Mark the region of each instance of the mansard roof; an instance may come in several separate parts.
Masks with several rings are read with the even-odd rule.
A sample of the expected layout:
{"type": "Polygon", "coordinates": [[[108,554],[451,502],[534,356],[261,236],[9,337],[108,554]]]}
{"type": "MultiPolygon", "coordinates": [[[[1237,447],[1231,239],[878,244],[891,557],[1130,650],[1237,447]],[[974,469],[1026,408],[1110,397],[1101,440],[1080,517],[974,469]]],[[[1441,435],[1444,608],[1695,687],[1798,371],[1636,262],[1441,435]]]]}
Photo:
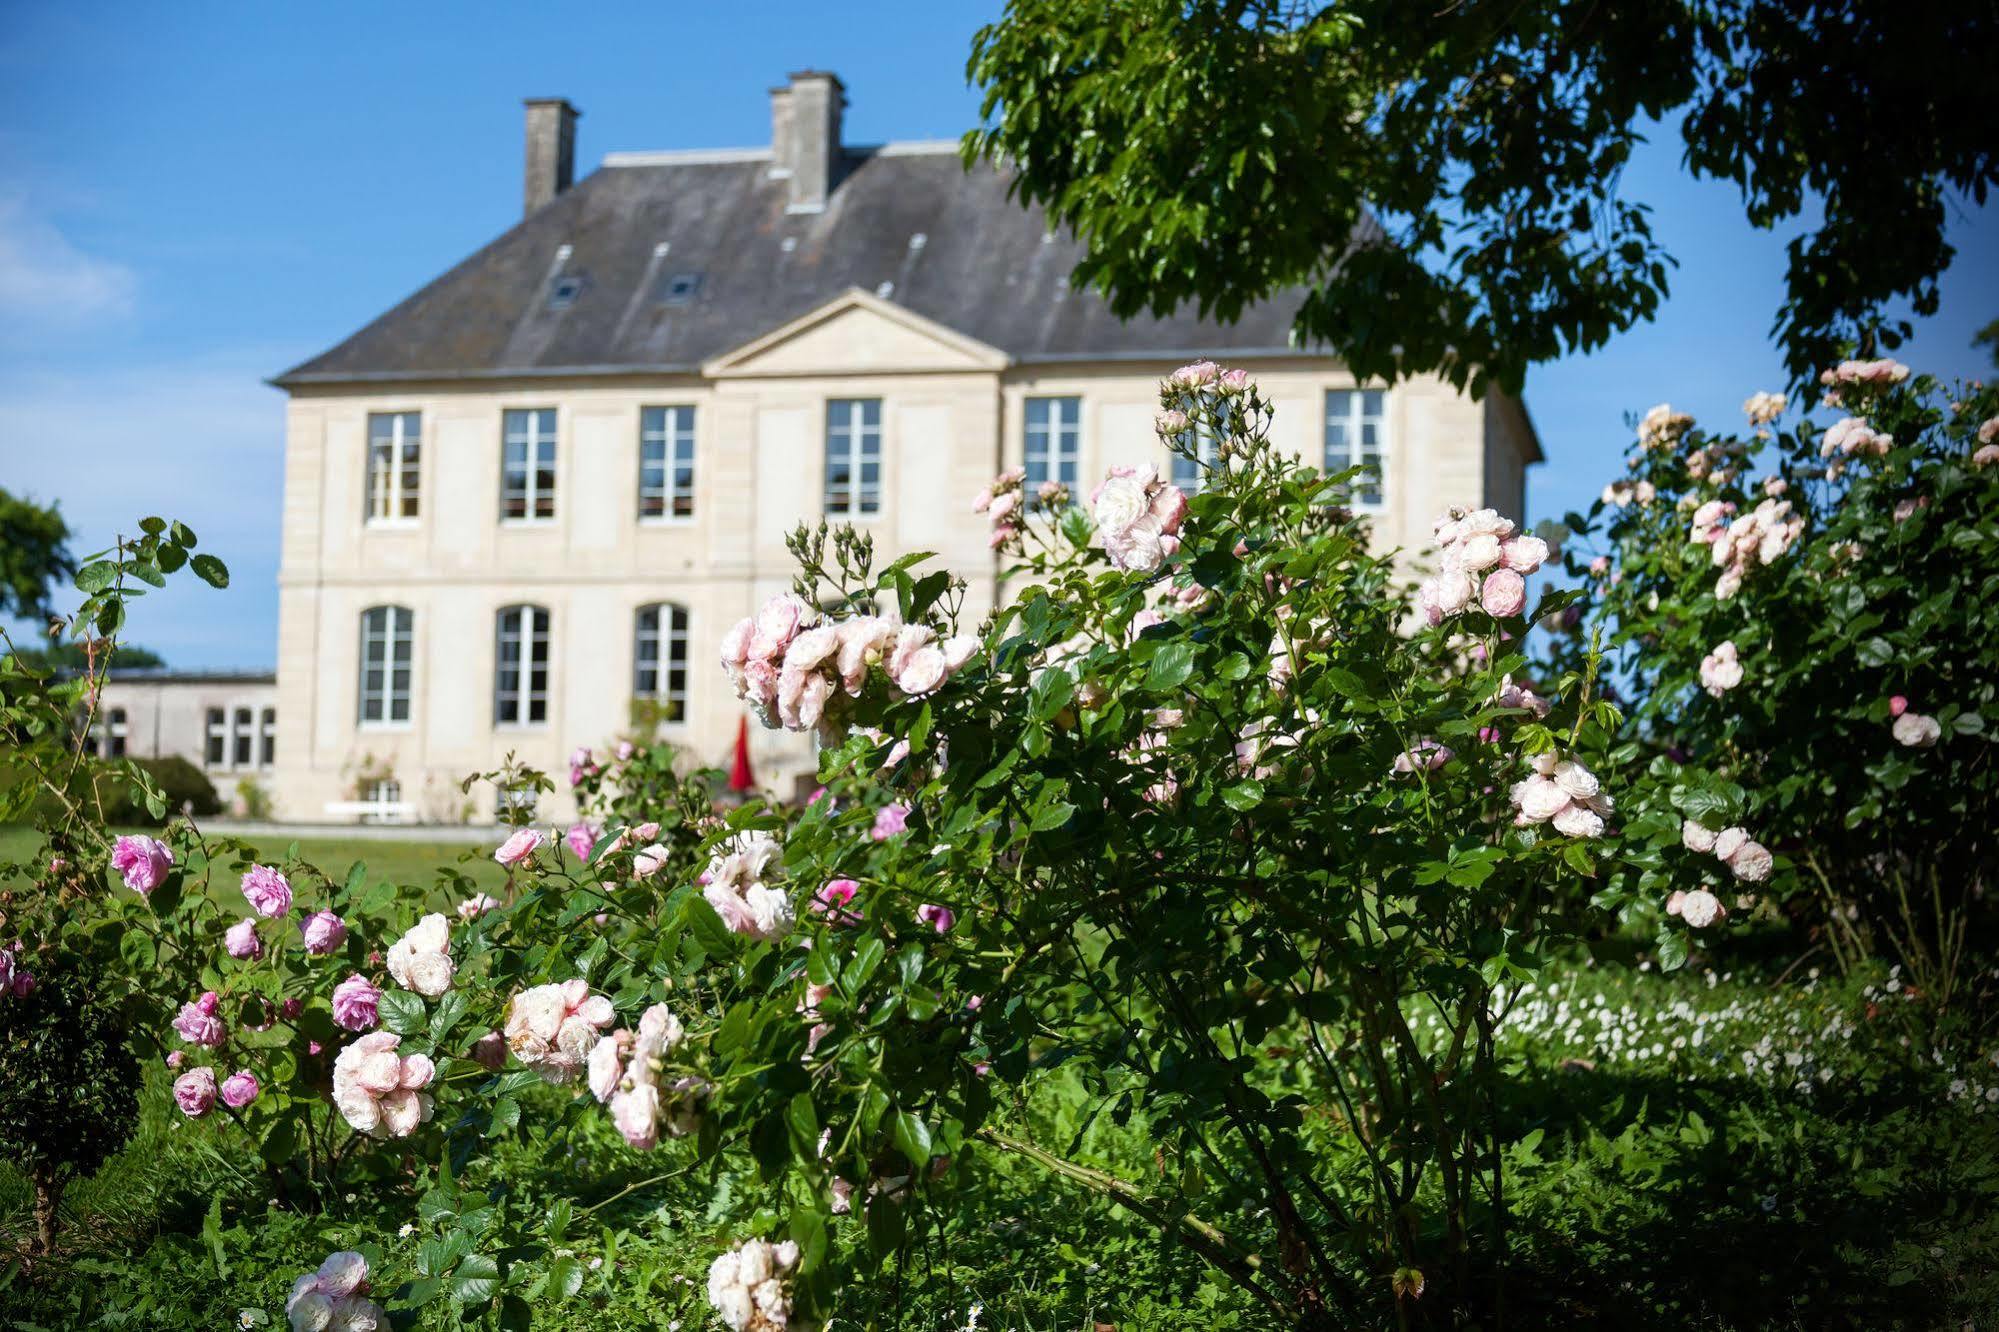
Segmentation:
{"type": "Polygon", "coordinates": [[[989,166],[964,167],[953,142],[848,150],[838,182],[820,212],[790,210],[787,180],[772,174],[769,150],[611,154],[602,167],[345,341],[274,379],[282,387],[375,381],[692,372],[813,312],[855,287],[996,350],[1015,363],[1295,354],[1289,328],[1304,292],[1295,290],[1250,308],[1231,326],[1202,318],[1189,306],[1165,318],[1118,319],[1100,296],[1068,285],[1083,246],[1068,234],[1051,232],[1043,212],[1008,196],[1008,175],[989,166]]]}

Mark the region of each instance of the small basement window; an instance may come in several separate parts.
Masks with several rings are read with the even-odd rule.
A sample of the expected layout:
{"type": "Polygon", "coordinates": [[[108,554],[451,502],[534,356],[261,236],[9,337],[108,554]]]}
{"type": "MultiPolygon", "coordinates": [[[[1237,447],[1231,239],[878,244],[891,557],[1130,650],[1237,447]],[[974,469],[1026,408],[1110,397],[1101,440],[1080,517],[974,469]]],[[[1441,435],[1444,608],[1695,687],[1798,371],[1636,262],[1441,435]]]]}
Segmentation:
{"type": "Polygon", "coordinates": [[[672,306],[691,304],[699,294],[703,279],[699,273],[682,273],[673,275],[669,278],[663,290],[662,303],[672,306]]]}
{"type": "Polygon", "coordinates": [[[554,279],[549,290],[548,305],[551,310],[560,310],[571,307],[580,294],[584,285],[582,277],[564,275],[554,279]]]}

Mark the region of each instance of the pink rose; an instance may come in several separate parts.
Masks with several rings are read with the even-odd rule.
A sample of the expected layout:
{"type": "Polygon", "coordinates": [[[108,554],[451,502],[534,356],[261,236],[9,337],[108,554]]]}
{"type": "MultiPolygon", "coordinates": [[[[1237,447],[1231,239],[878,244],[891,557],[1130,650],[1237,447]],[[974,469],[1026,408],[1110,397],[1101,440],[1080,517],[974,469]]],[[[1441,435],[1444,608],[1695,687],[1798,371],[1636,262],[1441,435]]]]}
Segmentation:
{"type": "Polygon", "coordinates": [[[341,1051],[335,1061],[332,1080],[333,1101],[353,1129],[375,1137],[406,1137],[432,1115],[432,1098],[423,1092],[435,1076],[434,1062],[422,1054],[399,1055],[400,1036],[378,1031],[364,1035],[341,1051]]]}
{"type": "Polygon", "coordinates": [[[954,911],[950,907],[934,904],[921,904],[915,914],[918,921],[931,927],[940,935],[947,933],[954,927],[956,918],[954,911]]]}
{"type": "Polygon", "coordinates": [[[264,950],[257,934],[255,920],[243,918],[225,932],[225,950],[229,956],[240,959],[253,960],[260,958],[264,950]]]}
{"type": "Polygon", "coordinates": [[[270,866],[254,865],[242,876],[241,890],[254,911],[261,916],[272,919],[289,913],[293,902],[293,893],[288,881],[282,873],[270,866]]]}
{"type": "Polygon", "coordinates": [[[288,997],[281,1001],[279,1008],[281,1017],[289,1021],[298,1019],[303,1010],[303,1004],[297,997],[288,997]]]}
{"type": "Polygon", "coordinates": [[[1678,914],[1691,927],[1704,928],[1725,916],[1726,912],[1719,899],[1706,889],[1697,889],[1682,896],[1678,914]]]}
{"type": "Polygon", "coordinates": [[[222,1046],[226,1039],[226,1025],[216,1014],[220,1003],[219,995],[213,990],[205,992],[196,1000],[182,1006],[172,1024],[183,1040],[193,1045],[211,1048],[222,1046]]]}
{"type": "Polygon", "coordinates": [[[1237,368],[1223,371],[1218,378],[1218,387],[1223,393],[1232,395],[1246,391],[1250,384],[1248,372],[1243,369],[1237,368]]]}
{"type": "Polygon", "coordinates": [[[375,1027],[380,1019],[378,1009],[382,991],[365,977],[355,974],[340,982],[333,991],[331,1001],[333,1021],[342,1028],[354,1032],[365,1032],[375,1027]]]}
{"type": "Polygon", "coordinates": [[[1486,612],[1496,618],[1503,618],[1522,614],[1526,600],[1526,587],[1524,578],[1512,569],[1500,568],[1487,575],[1481,588],[1480,601],[1486,612]]]}
{"type": "Polygon", "coordinates": [[[213,1107],[217,1098],[217,1085],[213,1068],[198,1067],[181,1075],[173,1084],[173,1096],[178,1107],[184,1115],[190,1118],[198,1118],[207,1114],[213,1107]]]}
{"type": "Polygon", "coordinates": [[[1220,367],[1212,360],[1203,360],[1180,367],[1168,377],[1167,384],[1172,387],[1189,389],[1203,387],[1216,381],[1220,373],[1220,367]]]}
{"type": "Polygon", "coordinates": [[[164,880],[175,858],[166,844],[148,836],[129,835],[116,838],[111,859],[112,868],[120,873],[128,887],[142,894],[148,894],[164,880]]]}
{"type": "Polygon", "coordinates": [[[329,910],[322,910],[306,917],[301,923],[301,927],[305,951],[309,954],[323,956],[336,951],[344,943],[348,932],[344,922],[338,915],[329,910]]]}
{"type": "Polygon", "coordinates": [[[875,815],[870,835],[872,840],[880,842],[901,834],[906,830],[910,807],[903,803],[891,803],[880,808],[875,815]]]}
{"type": "Polygon", "coordinates": [[[1940,738],[1941,730],[1940,725],[1933,717],[1912,712],[1906,712],[1894,720],[1891,729],[1896,741],[1906,747],[1925,748],[1934,746],[1940,738]]]}
{"type": "Polygon", "coordinates": [[[1888,705],[1891,718],[1899,718],[1908,710],[1909,701],[1905,696],[1896,695],[1890,697],[1888,705]]]}
{"type": "Polygon", "coordinates": [[[237,1071],[220,1084],[220,1097],[224,1104],[233,1109],[240,1109],[256,1099],[260,1091],[260,1086],[256,1077],[248,1071],[237,1071]]]}
{"type": "Polygon", "coordinates": [[[521,828],[512,833],[494,853],[494,859],[503,866],[513,867],[528,859],[543,842],[543,835],[537,830],[530,828],[521,828]]]}
{"type": "Polygon", "coordinates": [[[479,893],[460,902],[455,911],[461,921],[469,923],[500,907],[501,903],[496,899],[485,893],[479,893]]]}
{"type": "Polygon", "coordinates": [[[169,1069],[179,1069],[186,1061],[185,1051],[175,1050],[167,1054],[165,1062],[169,1069]]]}
{"type": "Polygon", "coordinates": [[[859,892],[859,882],[849,878],[836,878],[824,885],[815,896],[813,904],[814,910],[829,917],[830,921],[838,926],[858,923],[860,916],[847,909],[856,902],[859,892]]]}
{"type": "Polygon", "coordinates": [[[565,835],[565,843],[579,861],[587,862],[596,844],[598,835],[597,830],[587,822],[580,821],[571,825],[565,835]]]}

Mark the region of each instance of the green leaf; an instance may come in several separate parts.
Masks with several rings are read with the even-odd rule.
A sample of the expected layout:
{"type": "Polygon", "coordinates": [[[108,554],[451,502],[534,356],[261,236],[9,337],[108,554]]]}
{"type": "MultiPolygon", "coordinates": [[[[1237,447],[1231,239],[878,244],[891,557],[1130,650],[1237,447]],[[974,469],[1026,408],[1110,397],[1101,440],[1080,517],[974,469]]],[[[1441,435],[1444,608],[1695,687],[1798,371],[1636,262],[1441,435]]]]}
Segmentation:
{"type": "Polygon", "coordinates": [[[499,1289],[501,1282],[499,1266],[494,1258],[481,1254],[470,1254],[460,1263],[452,1275],[449,1284],[451,1297],[455,1302],[466,1305],[482,1305],[492,1300],[499,1289]]]}
{"type": "Polygon", "coordinates": [[[1232,809],[1239,811],[1248,811],[1258,806],[1264,798],[1264,789],[1262,783],[1253,779],[1246,779],[1223,789],[1223,801],[1232,809]]]}
{"type": "Polygon", "coordinates": [[[87,594],[93,595],[111,586],[117,574],[117,565],[110,561],[98,561],[84,565],[75,575],[74,582],[77,589],[87,594]]]}
{"type": "Polygon", "coordinates": [[[388,990],[383,993],[377,1006],[383,1027],[396,1035],[409,1036],[426,1029],[429,1016],[421,999],[412,993],[399,990],[388,990]]]}
{"type": "Polygon", "coordinates": [[[584,1266],[576,1257],[566,1256],[557,1259],[549,1271],[549,1289],[563,1299],[573,1298],[581,1290],[585,1276],[584,1266]]]}
{"type": "Polygon", "coordinates": [[[203,553],[192,556],[190,563],[193,570],[203,581],[218,589],[226,588],[229,584],[229,574],[224,562],[210,554],[203,553]]]}
{"type": "Polygon", "coordinates": [[[843,970],[842,984],[850,998],[858,998],[862,987],[879,966],[886,954],[885,945],[879,937],[870,937],[857,946],[843,970]]]}
{"type": "Polygon", "coordinates": [[[451,1030],[462,1017],[467,1009],[467,1002],[462,993],[454,989],[446,993],[439,1001],[435,1010],[431,1015],[429,1025],[430,1038],[433,1043],[441,1045],[451,1030]]]}
{"type": "Polygon", "coordinates": [[[492,1103],[483,1135],[489,1139],[510,1131],[519,1124],[521,1112],[520,1102],[510,1097],[504,1097],[492,1103]]]}
{"type": "Polygon", "coordinates": [[[912,1166],[919,1169],[927,1167],[933,1155],[929,1128],[919,1116],[904,1110],[896,1115],[893,1123],[894,1143],[912,1166]]]}
{"type": "Polygon", "coordinates": [[[1058,800],[1037,810],[1031,824],[1032,830],[1036,832],[1052,831],[1066,825],[1075,812],[1075,805],[1058,800]]]}
{"type": "Polygon", "coordinates": [[[1194,655],[1194,645],[1184,639],[1164,644],[1153,655],[1145,681],[1145,688],[1150,692],[1161,692],[1176,689],[1185,683],[1192,674],[1194,655]]]}

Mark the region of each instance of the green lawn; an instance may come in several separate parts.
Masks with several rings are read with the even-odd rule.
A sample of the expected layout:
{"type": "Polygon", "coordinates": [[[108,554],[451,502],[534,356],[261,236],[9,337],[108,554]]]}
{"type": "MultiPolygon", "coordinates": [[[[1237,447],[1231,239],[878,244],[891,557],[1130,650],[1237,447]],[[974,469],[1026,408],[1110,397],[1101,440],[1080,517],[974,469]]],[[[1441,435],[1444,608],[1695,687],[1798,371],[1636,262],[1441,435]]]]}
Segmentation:
{"type": "MultiPolygon", "coordinates": [[[[476,843],[312,838],[296,840],[296,855],[340,880],[356,860],[366,863],[370,880],[389,879],[403,885],[431,885],[439,867],[450,867],[471,875],[485,891],[504,883],[504,871],[492,860],[489,847],[476,843]]],[[[41,839],[33,829],[19,826],[0,826],[0,866],[36,863],[41,839]]],[[[272,863],[287,857],[293,844],[290,839],[264,838],[257,842],[259,853],[272,863]]],[[[0,867],[0,878],[6,877],[6,870],[0,867]]]]}

